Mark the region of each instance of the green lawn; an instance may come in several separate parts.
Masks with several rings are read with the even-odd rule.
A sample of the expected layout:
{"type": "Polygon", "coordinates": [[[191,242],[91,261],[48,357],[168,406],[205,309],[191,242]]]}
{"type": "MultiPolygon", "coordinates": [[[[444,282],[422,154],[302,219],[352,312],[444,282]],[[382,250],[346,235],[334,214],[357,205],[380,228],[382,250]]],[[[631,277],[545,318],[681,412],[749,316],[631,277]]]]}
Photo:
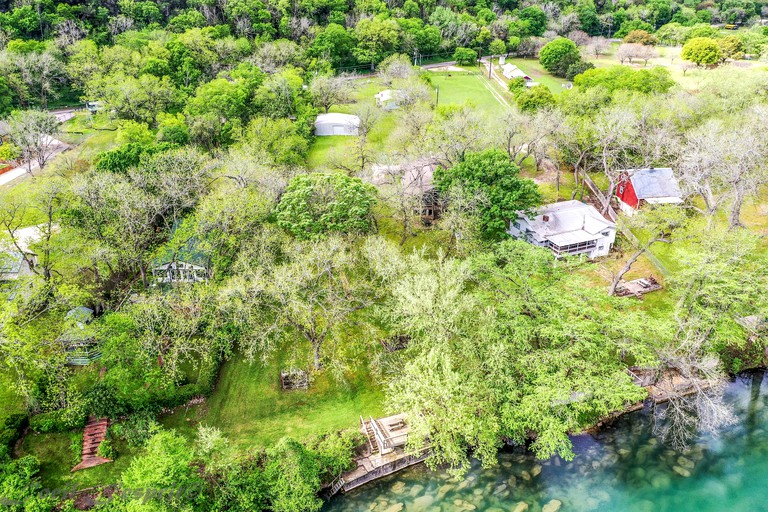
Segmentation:
{"type": "MultiPolygon", "coordinates": [[[[482,75],[479,71],[450,71],[430,72],[433,84],[439,91],[439,98],[436,98],[440,105],[460,105],[470,102],[477,110],[497,116],[508,108],[491,92],[491,87],[499,93],[495,86],[486,78],[482,75]]],[[[511,101],[511,97],[506,97],[507,101],[511,101]]]]}
{"type": "Polygon", "coordinates": [[[41,464],[41,477],[43,486],[52,489],[75,486],[80,489],[101,485],[109,485],[118,481],[122,472],[128,467],[136,451],[128,447],[125,443],[119,442],[114,443],[119,455],[113,462],[72,473],[71,469],[77,462],[71,449],[72,437],[71,433],[43,434],[29,433],[24,439],[20,448],[20,456],[33,455],[37,457],[41,464]]]}
{"type": "Polygon", "coordinates": [[[240,356],[235,356],[223,365],[216,389],[206,403],[188,408],[181,408],[161,419],[165,426],[174,428],[192,437],[198,424],[218,427],[230,440],[232,444],[242,449],[264,447],[274,443],[284,436],[291,436],[300,440],[310,435],[348,428],[355,428],[359,422],[359,416],[380,415],[383,411],[384,392],[366,372],[360,372],[350,377],[348,383],[340,383],[322,372],[314,378],[308,390],[284,391],[280,389],[279,374],[281,367],[280,357],[265,366],[259,362],[249,363],[240,356]]]}

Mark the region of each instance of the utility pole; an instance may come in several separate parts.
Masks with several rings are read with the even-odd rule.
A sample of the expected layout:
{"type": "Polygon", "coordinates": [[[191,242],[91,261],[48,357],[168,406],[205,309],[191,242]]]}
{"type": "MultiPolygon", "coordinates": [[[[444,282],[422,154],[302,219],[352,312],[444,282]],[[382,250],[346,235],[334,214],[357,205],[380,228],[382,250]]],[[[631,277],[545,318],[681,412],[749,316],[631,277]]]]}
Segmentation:
{"type": "Polygon", "coordinates": [[[491,75],[492,73],[492,67],[493,55],[490,55],[489,58],[489,71],[488,75],[489,81],[492,77],[491,75]]]}
{"type": "Polygon", "coordinates": [[[436,109],[439,105],[439,85],[437,85],[436,88],[436,109]]]}

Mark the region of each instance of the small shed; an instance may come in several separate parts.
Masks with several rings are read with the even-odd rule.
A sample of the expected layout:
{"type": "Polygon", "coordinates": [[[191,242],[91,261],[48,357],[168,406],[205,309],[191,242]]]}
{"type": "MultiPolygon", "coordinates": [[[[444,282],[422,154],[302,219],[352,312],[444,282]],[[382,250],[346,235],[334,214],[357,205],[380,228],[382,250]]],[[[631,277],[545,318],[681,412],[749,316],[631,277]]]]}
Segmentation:
{"type": "Polygon", "coordinates": [[[516,66],[510,63],[506,63],[501,66],[502,68],[502,75],[509,80],[516,78],[523,78],[527,82],[532,81],[532,78],[516,66]]]}
{"type": "Polygon", "coordinates": [[[683,202],[679,184],[671,168],[650,168],[646,169],[634,169],[621,171],[620,177],[616,192],[621,210],[628,215],[633,215],[644,203],[653,204],[678,204],[683,202]]]}
{"type": "Polygon", "coordinates": [[[386,111],[393,110],[399,108],[400,104],[399,96],[398,91],[388,89],[375,94],[376,105],[386,111]]]}
{"type": "Polygon", "coordinates": [[[354,115],[338,113],[319,114],[315,121],[315,136],[357,136],[359,132],[360,118],[354,115]]]}

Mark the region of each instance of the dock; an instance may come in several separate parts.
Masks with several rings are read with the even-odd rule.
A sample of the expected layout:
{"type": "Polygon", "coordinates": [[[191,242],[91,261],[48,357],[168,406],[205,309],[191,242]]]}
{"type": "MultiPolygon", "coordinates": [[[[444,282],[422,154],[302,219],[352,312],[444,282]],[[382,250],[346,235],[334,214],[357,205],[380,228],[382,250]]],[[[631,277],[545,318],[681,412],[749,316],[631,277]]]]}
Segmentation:
{"type": "Polygon", "coordinates": [[[360,429],[366,438],[366,442],[361,455],[355,458],[356,468],[342,474],[330,485],[329,494],[331,496],[339,492],[347,492],[369,482],[394,473],[402,469],[419,463],[425,460],[428,454],[427,447],[415,454],[406,450],[409,428],[404,414],[400,414],[377,419],[370,417],[366,420],[360,416],[360,429]]]}

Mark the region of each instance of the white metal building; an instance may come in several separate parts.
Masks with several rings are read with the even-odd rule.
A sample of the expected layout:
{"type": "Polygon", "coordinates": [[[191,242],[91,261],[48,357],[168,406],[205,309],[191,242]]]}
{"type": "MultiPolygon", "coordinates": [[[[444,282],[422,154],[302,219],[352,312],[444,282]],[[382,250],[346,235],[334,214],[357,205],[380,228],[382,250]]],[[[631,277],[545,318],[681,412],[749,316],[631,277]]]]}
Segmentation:
{"type": "Polygon", "coordinates": [[[346,114],[337,113],[319,114],[315,122],[315,136],[357,136],[360,124],[360,120],[357,116],[346,114]]]}
{"type": "Polygon", "coordinates": [[[548,248],[557,256],[584,254],[592,258],[608,255],[615,240],[616,232],[616,224],[606,219],[592,206],[575,200],[551,204],[540,207],[533,219],[521,214],[519,218],[510,223],[508,231],[510,235],[527,241],[531,244],[548,248]]]}

